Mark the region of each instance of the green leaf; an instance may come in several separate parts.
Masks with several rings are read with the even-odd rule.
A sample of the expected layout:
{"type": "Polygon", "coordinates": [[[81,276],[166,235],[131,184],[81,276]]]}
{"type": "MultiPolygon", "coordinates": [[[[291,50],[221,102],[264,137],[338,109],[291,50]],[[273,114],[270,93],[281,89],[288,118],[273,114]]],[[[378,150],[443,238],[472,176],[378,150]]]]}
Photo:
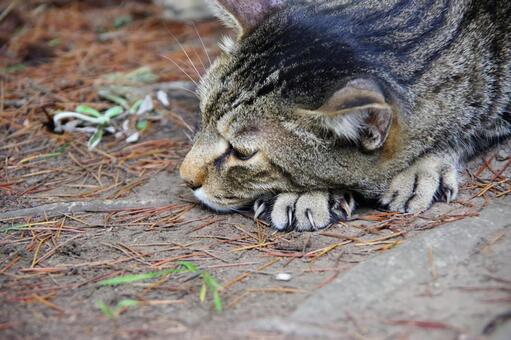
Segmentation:
{"type": "Polygon", "coordinates": [[[61,154],[65,152],[70,145],[70,143],[66,143],[62,145],[55,150],[55,153],[61,154]]]}
{"type": "Polygon", "coordinates": [[[5,233],[11,231],[20,231],[25,230],[32,224],[18,224],[14,225],[6,227],[2,227],[0,230],[5,233]]]}
{"type": "Polygon", "coordinates": [[[13,64],[2,68],[2,71],[9,74],[10,73],[15,73],[20,72],[26,69],[26,65],[22,64],[23,63],[19,63],[17,64],[13,64]]]}
{"type": "Polygon", "coordinates": [[[103,136],[104,132],[102,128],[98,128],[94,134],[91,137],[88,142],[88,146],[89,150],[91,150],[95,148],[100,142],[103,136]]]}
{"type": "Polygon", "coordinates": [[[102,301],[98,301],[97,300],[96,305],[105,316],[111,319],[115,318],[116,317],[115,313],[116,314],[111,308],[102,301]]]}
{"type": "Polygon", "coordinates": [[[206,298],[207,292],[207,287],[205,283],[202,284],[199,294],[199,299],[201,303],[205,303],[204,302],[206,298]]]}
{"type": "Polygon", "coordinates": [[[54,158],[59,156],[62,155],[62,152],[54,152],[52,153],[45,154],[43,157],[40,157],[44,159],[54,158]]]}
{"type": "Polygon", "coordinates": [[[105,316],[111,319],[117,318],[123,309],[128,308],[132,308],[137,306],[140,305],[140,302],[136,300],[130,299],[124,299],[120,301],[119,301],[116,306],[112,308],[102,301],[98,301],[97,300],[96,305],[105,316]]]}
{"type": "Polygon", "coordinates": [[[159,77],[154,73],[150,67],[144,66],[143,66],[128,73],[124,75],[127,80],[131,82],[141,83],[150,84],[148,83],[153,83],[157,81],[159,77]]]}
{"type": "Polygon", "coordinates": [[[142,131],[146,129],[147,129],[148,125],[148,121],[144,119],[145,120],[141,120],[137,121],[136,125],[136,129],[140,131],[142,131]]]}
{"type": "Polygon", "coordinates": [[[140,99],[136,101],[131,107],[132,108],[129,108],[128,112],[131,114],[133,114],[137,112],[143,101],[143,100],[140,99]]]}
{"type": "Polygon", "coordinates": [[[61,44],[61,40],[57,38],[56,38],[54,39],[53,39],[48,42],[48,46],[51,47],[55,47],[61,44]]]}
{"type": "Polygon", "coordinates": [[[213,291],[213,297],[215,309],[216,311],[221,312],[223,308],[222,301],[219,293],[218,290],[214,290],[216,291],[213,291]]]}
{"type": "Polygon", "coordinates": [[[203,271],[202,276],[204,283],[208,287],[212,294],[215,308],[216,311],[221,312],[223,308],[222,303],[221,296],[220,298],[219,290],[221,286],[208,272],[204,272],[203,271]]]}
{"type": "Polygon", "coordinates": [[[123,299],[118,303],[116,307],[119,308],[129,308],[138,306],[140,303],[139,301],[131,299],[123,299]]]}
{"type": "Polygon", "coordinates": [[[119,115],[123,113],[124,111],[123,107],[119,106],[114,106],[105,111],[103,115],[109,119],[112,119],[119,115]]]}
{"type": "Polygon", "coordinates": [[[190,262],[186,261],[178,261],[177,263],[181,266],[188,270],[190,272],[194,273],[199,271],[199,268],[194,264],[190,262]]]}
{"type": "Polygon", "coordinates": [[[115,95],[110,91],[106,90],[102,90],[98,92],[99,96],[121,106],[126,109],[129,109],[129,105],[127,100],[119,96],[115,95]]]}
{"type": "Polygon", "coordinates": [[[127,25],[132,22],[133,18],[129,15],[123,15],[115,18],[114,21],[113,25],[115,29],[118,29],[122,27],[127,25]]]}
{"type": "Polygon", "coordinates": [[[207,284],[211,291],[212,290],[216,290],[222,287],[221,286],[208,272],[203,272],[202,275],[204,282],[207,284]]]}
{"type": "Polygon", "coordinates": [[[83,104],[82,104],[78,106],[77,107],[75,111],[77,111],[76,112],[84,114],[97,118],[101,117],[101,116],[100,112],[95,109],[83,104]]]}
{"type": "Polygon", "coordinates": [[[151,272],[139,274],[133,274],[125,275],[103,280],[99,281],[97,284],[101,286],[113,286],[130,283],[156,278],[174,273],[183,272],[178,269],[167,269],[169,270],[164,270],[156,272],[151,272]]]}

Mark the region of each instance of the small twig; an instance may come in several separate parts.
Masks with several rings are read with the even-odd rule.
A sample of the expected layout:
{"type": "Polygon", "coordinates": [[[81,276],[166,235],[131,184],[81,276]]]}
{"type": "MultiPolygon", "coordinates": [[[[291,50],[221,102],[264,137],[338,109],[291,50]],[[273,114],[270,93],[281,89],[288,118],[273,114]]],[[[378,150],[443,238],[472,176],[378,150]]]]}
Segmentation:
{"type": "Polygon", "coordinates": [[[16,6],[19,1],[20,0],[13,0],[7,7],[0,15],[0,22],[7,17],[7,16],[16,6]]]}
{"type": "Polygon", "coordinates": [[[482,334],[487,336],[493,334],[498,327],[508,321],[511,320],[511,310],[510,310],[506,312],[498,315],[489,322],[484,328],[482,332],[482,334]]]}
{"type": "Polygon", "coordinates": [[[49,204],[36,207],[16,210],[0,213],[0,220],[18,218],[30,216],[31,217],[48,215],[46,216],[56,216],[73,213],[96,212],[108,212],[128,209],[149,208],[154,208],[169,205],[169,200],[142,200],[138,201],[124,200],[92,200],[90,201],[85,201],[65,202],[49,204]]]}

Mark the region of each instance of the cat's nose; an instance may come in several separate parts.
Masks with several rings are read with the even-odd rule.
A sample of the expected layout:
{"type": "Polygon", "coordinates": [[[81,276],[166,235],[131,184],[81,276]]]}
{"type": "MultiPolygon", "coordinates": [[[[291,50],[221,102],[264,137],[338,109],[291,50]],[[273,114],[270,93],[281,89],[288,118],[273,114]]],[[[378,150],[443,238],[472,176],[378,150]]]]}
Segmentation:
{"type": "Polygon", "coordinates": [[[180,173],[181,177],[191,189],[202,187],[209,174],[208,169],[209,165],[214,163],[214,161],[228,151],[229,145],[225,140],[215,134],[205,132],[197,139],[183,161],[180,168],[180,173]]]}
{"type": "Polygon", "coordinates": [[[189,187],[194,191],[202,186],[206,176],[206,171],[204,165],[199,163],[192,154],[188,154],[185,158],[180,168],[180,175],[188,187],[189,187]]]}

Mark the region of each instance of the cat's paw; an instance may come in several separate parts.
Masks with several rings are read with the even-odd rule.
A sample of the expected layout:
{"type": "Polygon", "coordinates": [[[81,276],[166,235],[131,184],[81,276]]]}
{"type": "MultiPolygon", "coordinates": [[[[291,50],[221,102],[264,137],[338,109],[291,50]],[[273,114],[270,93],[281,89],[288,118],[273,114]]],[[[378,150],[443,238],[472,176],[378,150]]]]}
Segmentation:
{"type": "Polygon", "coordinates": [[[345,220],[349,218],[355,206],[355,202],[351,194],[335,193],[316,191],[299,194],[295,193],[282,193],[269,200],[262,199],[258,200],[254,203],[254,214],[255,218],[262,218],[266,220],[276,229],[280,231],[312,231],[321,229],[326,227],[332,223],[341,220],[345,220]]]}
{"type": "Polygon", "coordinates": [[[381,200],[382,205],[387,207],[391,211],[415,213],[425,211],[436,201],[442,200],[448,203],[456,198],[458,191],[458,175],[456,167],[453,162],[449,162],[437,156],[429,156],[418,161],[412,166],[396,176],[392,181],[390,187],[381,200]]]}

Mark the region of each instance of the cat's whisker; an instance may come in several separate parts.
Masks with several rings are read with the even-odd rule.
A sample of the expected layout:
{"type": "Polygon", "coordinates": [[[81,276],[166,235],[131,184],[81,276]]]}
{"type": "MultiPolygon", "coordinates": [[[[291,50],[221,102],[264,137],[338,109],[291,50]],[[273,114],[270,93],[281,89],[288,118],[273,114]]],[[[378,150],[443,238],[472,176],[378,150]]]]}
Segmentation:
{"type": "Polygon", "coordinates": [[[202,37],[201,37],[199,32],[195,24],[196,23],[192,23],[193,26],[197,36],[198,36],[199,39],[205,53],[207,57],[208,61],[208,66],[211,66],[212,62],[209,54],[203,41],[202,37]]]}
{"type": "Polygon", "coordinates": [[[198,76],[200,80],[201,77],[202,79],[202,76],[200,72],[198,70],[190,57],[188,53],[184,47],[179,41],[175,35],[171,32],[170,33],[174,39],[185,55],[193,68],[198,76]]]}
{"type": "Polygon", "coordinates": [[[190,126],[178,112],[174,111],[174,116],[178,118],[180,118],[179,119],[186,129],[188,129],[194,136],[196,132],[191,126],[190,126]]]}
{"type": "Polygon", "coordinates": [[[190,74],[183,69],[179,64],[169,57],[164,55],[162,55],[160,56],[170,61],[171,62],[183,73],[197,86],[198,86],[198,84],[196,80],[192,78],[190,74]]]}
{"type": "Polygon", "coordinates": [[[197,99],[201,99],[200,98],[196,92],[191,90],[184,87],[175,86],[174,88],[177,89],[181,90],[188,93],[193,94],[197,99]]]}
{"type": "MultiPolygon", "coordinates": [[[[205,71],[207,68],[207,67],[204,63],[202,59],[196,50],[193,50],[195,56],[199,61],[200,65],[201,65],[203,70],[205,71]]],[[[202,76],[201,77],[202,79],[202,76]]]]}
{"type": "Polygon", "coordinates": [[[193,141],[193,137],[185,131],[184,133],[188,140],[191,142],[193,141]]]}
{"type": "MultiPolygon", "coordinates": [[[[204,61],[203,60],[203,56],[199,55],[199,54],[195,48],[193,51],[193,52],[195,56],[199,61],[202,67],[205,72],[207,69],[207,67],[204,61]]],[[[195,30],[196,34],[197,32],[197,31],[194,24],[193,23],[195,30]]],[[[201,40],[200,36],[197,37],[201,40]]],[[[201,46],[204,48],[204,45],[201,46]]]]}

